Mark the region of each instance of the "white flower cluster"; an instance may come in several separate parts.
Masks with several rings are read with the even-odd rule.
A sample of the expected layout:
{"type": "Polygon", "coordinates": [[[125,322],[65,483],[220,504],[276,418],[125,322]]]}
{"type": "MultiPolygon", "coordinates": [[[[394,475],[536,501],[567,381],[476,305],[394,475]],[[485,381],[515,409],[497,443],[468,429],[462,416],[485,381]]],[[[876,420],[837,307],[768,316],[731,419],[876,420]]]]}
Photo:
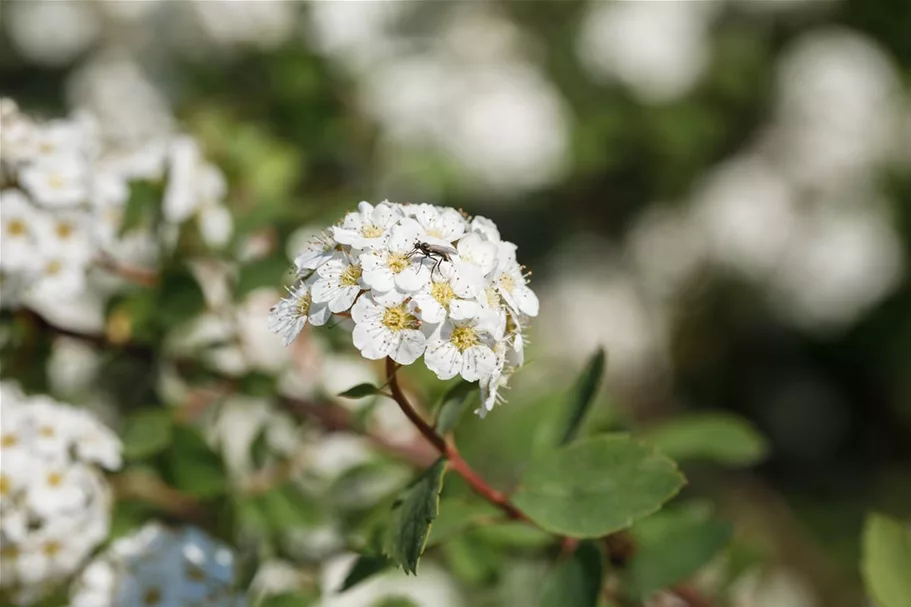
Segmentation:
{"type": "Polygon", "coordinates": [[[368,360],[388,357],[402,365],[410,365],[423,355],[426,366],[443,380],[459,375],[469,382],[479,381],[482,395],[481,415],[492,409],[498,398],[498,391],[513,370],[523,364],[523,327],[538,311],[538,301],[517,261],[515,244],[502,240],[494,222],[482,217],[468,218],[455,209],[425,204],[401,204],[385,201],[375,205],[361,201],[357,211],[348,213],[342,222],[311,240],[295,260],[299,281],[273,309],[269,319],[270,329],[282,335],[287,346],[307,323],[324,325],[334,313],[354,320],[353,343],[368,360]]]}
{"type": "Polygon", "coordinates": [[[99,466],[112,471],[121,465],[121,443],[117,436],[87,411],[62,404],[43,396],[26,397],[15,387],[5,384],[0,387],[2,402],[2,419],[0,423],[0,543],[0,595],[6,595],[19,604],[27,604],[39,599],[72,574],[93,549],[107,537],[110,523],[110,493],[99,466]]]}
{"type": "Polygon", "coordinates": [[[160,244],[174,241],[180,223],[197,216],[202,236],[211,247],[225,245],[232,231],[232,218],[222,203],[226,185],[219,170],[203,160],[196,142],[185,136],[167,137],[125,150],[105,140],[93,120],[85,115],[43,122],[27,117],[10,99],[0,99],[0,142],[3,152],[0,164],[0,232],[0,270],[4,299],[45,295],[61,298],[85,291],[88,269],[101,258],[130,265],[155,263],[160,244]],[[141,208],[142,222],[126,217],[133,184],[140,181],[151,182],[152,208],[141,208]]]}
{"type": "Polygon", "coordinates": [[[244,594],[236,591],[237,580],[234,554],[229,548],[216,541],[197,528],[170,529],[158,523],[148,523],[139,530],[112,543],[109,549],[87,566],[71,587],[70,607],[136,607],[159,606],[240,607],[247,604],[244,594]]]}

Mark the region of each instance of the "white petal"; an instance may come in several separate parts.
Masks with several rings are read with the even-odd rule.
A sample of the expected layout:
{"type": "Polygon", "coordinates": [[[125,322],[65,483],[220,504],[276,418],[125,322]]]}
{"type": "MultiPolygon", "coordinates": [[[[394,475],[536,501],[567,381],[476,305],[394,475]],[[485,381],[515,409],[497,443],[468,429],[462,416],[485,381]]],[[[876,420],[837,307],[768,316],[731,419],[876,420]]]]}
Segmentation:
{"type": "Polygon", "coordinates": [[[385,308],[377,303],[371,295],[364,295],[356,301],[351,310],[352,319],[357,323],[373,322],[377,322],[382,316],[385,308]]]}
{"type": "Polygon", "coordinates": [[[472,263],[467,263],[459,260],[454,262],[454,269],[451,284],[453,290],[459,298],[468,299],[473,298],[483,289],[484,283],[484,278],[480,268],[472,263]]]}
{"type": "Polygon", "coordinates": [[[453,299],[449,305],[449,316],[455,320],[465,320],[477,317],[483,309],[478,301],[459,299],[453,299]]]}
{"type": "Polygon", "coordinates": [[[337,279],[343,274],[345,270],[350,264],[348,261],[339,257],[334,257],[334,258],[321,265],[317,270],[318,275],[324,278],[332,278],[337,279]]]}
{"type": "Polygon", "coordinates": [[[327,304],[311,304],[309,312],[309,321],[316,326],[322,326],[327,322],[331,315],[331,311],[327,304]]]}
{"type": "Polygon", "coordinates": [[[233,231],[233,217],[228,209],[221,205],[207,205],[200,214],[198,219],[201,236],[208,246],[215,248],[222,247],[226,244],[230,238],[233,231]]]}
{"type": "Polygon", "coordinates": [[[425,347],[425,337],[420,331],[416,330],[407,329],[400,332],[400,340],[390,356],[395,362],[404,365],[408,365],[414,362],[423,354],[425,347]]]}
{"type": "Polygon", "coordinates": [[[459,372],[462,366],[462,357],[459,351],[453,344],[447,341],[437,341],[429,344],[424,354],[424,358],[427,368],[436,374],[439,379],[446,380],[455,377],[459,372]]]}
{"type": "Polygon", "coordinates": [[[395,275],[394,279],[396,287],[405,292],[412,293],[420,290],[427,286],[430,282],[430,271],[425,269],[427,267],[422,263],[412,263],[403,271],[395,275]]]}
{"type": "Polygon", "coordinates": [[[419,308],[421,320],[430,323],[439,323],[446,319],[446,310],[433,296],[428,293],[422,293],[413,298],[419,308]]]}
{"type": "Polygon", "coordinates": [[[469,348],[462,353],[463,362],[461,372],[461,376],[467,381],[473,382],[478,380],[482,377],[488,376],[493,372],[496,367],[496,356],[492,350],[486,346],[477,345],[469,348]]]}
{"type": "Polygon", "coordinates": [[[518,286],[515,291],[515,296],[517,305],[520,311],[532,317],[537,316],[539,312],[539,301],[536,295],[531,289],[526,286],[518,286]]]}
{"type": "Polygon", "coordinates": [[[311,289],[311,294],[313,302],[320,303],[324,303],[333,300],[339,293],[341,286],[335,279],[320,279],[315,282],[311,289]]]}
{"type": "Polygon", "coordinates": [[[364,283],[369,287],[377,291],[386,292],[392,289],[396,285],[395,276],[391,270],[386,265],[369,270],[365,268],[362,276],[364,283]]]}
{"type": "Polygon", "coordinates": [[[414,219],[408,218],[404,218],[395,226],[391,230],[389,239],[387,243],[390,251],[402,253],[409,253],[414,247],[416,241],[422,239],[423,231],[420,226],[414,219]]]}
{"type": "Polygon", "coordinates": [[[382,326],[362,324],[355,325],[352,335],[354,344],[361,352],[364,357],[373,360],[381,359],[388,356],[393,346],[393,336],[389,330],[382,326]]]}
{"type": "Polygon", "coordinates": [[[500,234],[497,227],[493,221],[482,216],[475,216],[471,223],[471,227],[473,231],[481,234],[491,241],[496,242],[500,241],[500,234]]]}
{"type": "Polygon", "coordinates": [[[332,312],[337,313],[347,311],[352,305],[360,292],[359,288],[355,286],[347,286],[341,288],[336,297],[329,301],[329,308],[332,312]]]}

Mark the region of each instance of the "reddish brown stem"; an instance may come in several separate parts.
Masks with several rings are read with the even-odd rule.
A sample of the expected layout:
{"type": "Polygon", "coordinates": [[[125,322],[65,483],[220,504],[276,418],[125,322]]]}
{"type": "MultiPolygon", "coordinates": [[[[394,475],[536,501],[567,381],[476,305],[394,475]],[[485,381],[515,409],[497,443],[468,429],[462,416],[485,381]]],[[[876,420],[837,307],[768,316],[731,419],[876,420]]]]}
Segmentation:
{"type": "Polygon", "coordinates": [[[404,413],[431,445],[443,456],[448,460],[450,468],[462,477],[477,494],[500,509],[511,519],[532,522],[526,515],[509,501],[506,495],[490,487],[482,477],[475,472],[461,456],[456,446],[448,442],[440,435],[421,417],[402,391],[396,375],[397,365],[391,358],[387,358],[386,366],[388,383],[393,397],[404,413]]]}

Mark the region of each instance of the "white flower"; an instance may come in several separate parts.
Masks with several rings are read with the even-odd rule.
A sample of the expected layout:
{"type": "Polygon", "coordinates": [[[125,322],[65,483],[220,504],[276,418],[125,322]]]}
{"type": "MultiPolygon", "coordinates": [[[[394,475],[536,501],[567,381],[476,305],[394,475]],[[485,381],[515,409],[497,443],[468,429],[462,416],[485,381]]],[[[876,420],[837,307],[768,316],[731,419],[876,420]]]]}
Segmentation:
{"type": "Polygon", "coordinates": [[[86,163],[80,159],[68,157],[61,157],[24,167],[19,176],[20,182],[36,202],[49,207],[72,207],[86,202],[89,194],[89,172],[86,163]]]}
{"type": "Polygon", "coordinates": [[[405,365],[412,363],[424,353],[426,337],[419,329],[420,323],[415,314],[415,302],[406,302],[406,295],[392,291],[382,296],[364,295],[352,306],[351,315],[356,324],[353,333],[354,345],[360,350],[363,356],[369,359],[380,359],[388,356],[398,363],[405,365]]]}
{"type": "Polygon", "coordinates": [[[269,315],[269,329],[274,333],[282,335],[284,346],[289,345],[299,334],[308,321],[316,326],[324,325],[331,314],[327,304],[313,304],[310,288],[306,283],[301,283],[294,288],[289,290],[289,297],[284,298],[273,307],[269,315]]]}
{"type": "Polygon", "coordinates": [[[466,231],[466,220],[459,211],[451,208],[443,208],[428,204],[407,205],[405,209],[408,214],[416,219],[427,236],[450,244],[461,237],[466,231]]]}
{"type": "Polygon", "coordinates": [[[500,263],[494,275],[495,287],[499,294],[514,313],[519,313],[534,317],[539,313],[539,301],[535,293],[529,288],[521,267],[513,258],[508,258],[500,263]]]}
{"type": "Polygon", "coordinates": [[[360,265],[351,261],[347,254],[342,254],[322,264],[317,270],[317,277],[311,288],[313,303],[328,303],[329,310],[334,313],[340,313],[349,309],[360,292],[366,285],[362,277],[362,269],[360,265]]]}
{"type": "Polygon", "coordinates": [[[491,242],[485,241],[479,234],[469,233],[460,240],[456,247],[458,255],[454,262],[454,271],[452,281],[453,288],[457,295],[466,299],[475,297],[484,288],[486,275],[493,271],[497,265],[497,245],[491,242]]]}
{"type": "Polygon", "coordinates": [[[345,217],[341,226],[334,226],[330,228],[333,236],[338,243],[351,246],[356,249],[374,249],[381,248],[385,245],[389,230],[402,216],[400,208],[385,201],[374,206],[366,201],[358,204],[358,211],[349,213],[345,217]]]}
{"type": "Polygon", "coordinates": [[[491,312],[485,312],[477,317],[463,320],[449,319],[438,327],[428,341],[425,359],[426,366],[436,374],[438,378],[445,380],[460,375],[467,381],[473,382],[490,375],[494,372],[497,362],[497,358],[492,347],[503,336],[503,327],[499,320],[500,316],[491,312]]]}
{"type": "Polygon", "coordinates": [[[424,239],[421,226],[413,219],[405,218],[391,229],[385,248],[374,250],[369,250],[360,255],[364,283],[376,292],[384,293],[394,288],[407,293],[419,290],[430,281],[430,272],[425,273],[421,271],[424,264],[422,257],[415,258],[414,251],[415,243],[424,239]]]}
{"type": "Polygon", "coordinates": [[[147,607],[151,605],[204,605],[238,607],[246,604],[245,596],[234,589],[238,582],[235,569],[235,558],[232,550],[195,528],[169,529],[158,523],[149,523],[142,528],[114,542],[111,547],[86,567],[70,588],[70,607],[147,607]]]}
{"type": "Polygon", "coordinates": [[[337,244],[332,238],[322,232],[311,237],[304,246],[302,251],[294,258],[294,262],[298,275],[302,276],[306,274],[310,271],[315,270],[334,256],[337,244]]]}
{"type": "Polygon", "coordinates": [[[25,195],[18,190],[9,189],[0,192],[0,205],[2,209],[0,216],[0,268],[6,270],[21,271],[35,268],[37,246],[36,239],[37,235],[36,226],[41,211],[33,207],[25,195]]]}
{"type": "Polygon", "coordinates": [[[475,216],[472,220],[470,224],[471,231],[480,234],[490,241],[495,243],[500,241],[501,237],[498,229],[493,221],[483,216],[475,216]]]}
{"type": "Polygon", "coordinates": [[[86,411],[72,408],[45,397],[25,397],[10,384],[0,384],[3,410],[0,449],[2,468],[0,472],[0,542],[2,569],[0,592],[11,595],[19,602],[40,600],[74,572],[88,555],[108,534],[110,515],[110,492],[94,462],[100,461],[113,468],[120,464],[120,441],[86,411]]]}
{"type": "Polygon", "coordinates": [[[481,310],[481,304],[476,300],[465,299],[458,297],[451,283],[452,275],[454,271],[452,264],[440,265],[438,279],[428,283],[422,290],[412,296],[418,307],[418,312],[422,320],[429,323],[436,324],[443,322],[449,316],[458,319],[467,319],[478,315],[481,310]]]}

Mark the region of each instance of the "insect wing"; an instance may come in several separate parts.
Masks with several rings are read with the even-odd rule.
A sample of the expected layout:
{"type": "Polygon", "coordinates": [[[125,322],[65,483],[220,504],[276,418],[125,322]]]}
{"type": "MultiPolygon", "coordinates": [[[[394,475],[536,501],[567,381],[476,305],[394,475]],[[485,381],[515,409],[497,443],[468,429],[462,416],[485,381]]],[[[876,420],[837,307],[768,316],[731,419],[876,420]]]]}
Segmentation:
{"type": "Polygon", "coordinates": [[[430,254],[438,255],[448,260],[449,256],[458,254],[458,251],[450,245],[430,243],[425,243],[430,254]]]}

